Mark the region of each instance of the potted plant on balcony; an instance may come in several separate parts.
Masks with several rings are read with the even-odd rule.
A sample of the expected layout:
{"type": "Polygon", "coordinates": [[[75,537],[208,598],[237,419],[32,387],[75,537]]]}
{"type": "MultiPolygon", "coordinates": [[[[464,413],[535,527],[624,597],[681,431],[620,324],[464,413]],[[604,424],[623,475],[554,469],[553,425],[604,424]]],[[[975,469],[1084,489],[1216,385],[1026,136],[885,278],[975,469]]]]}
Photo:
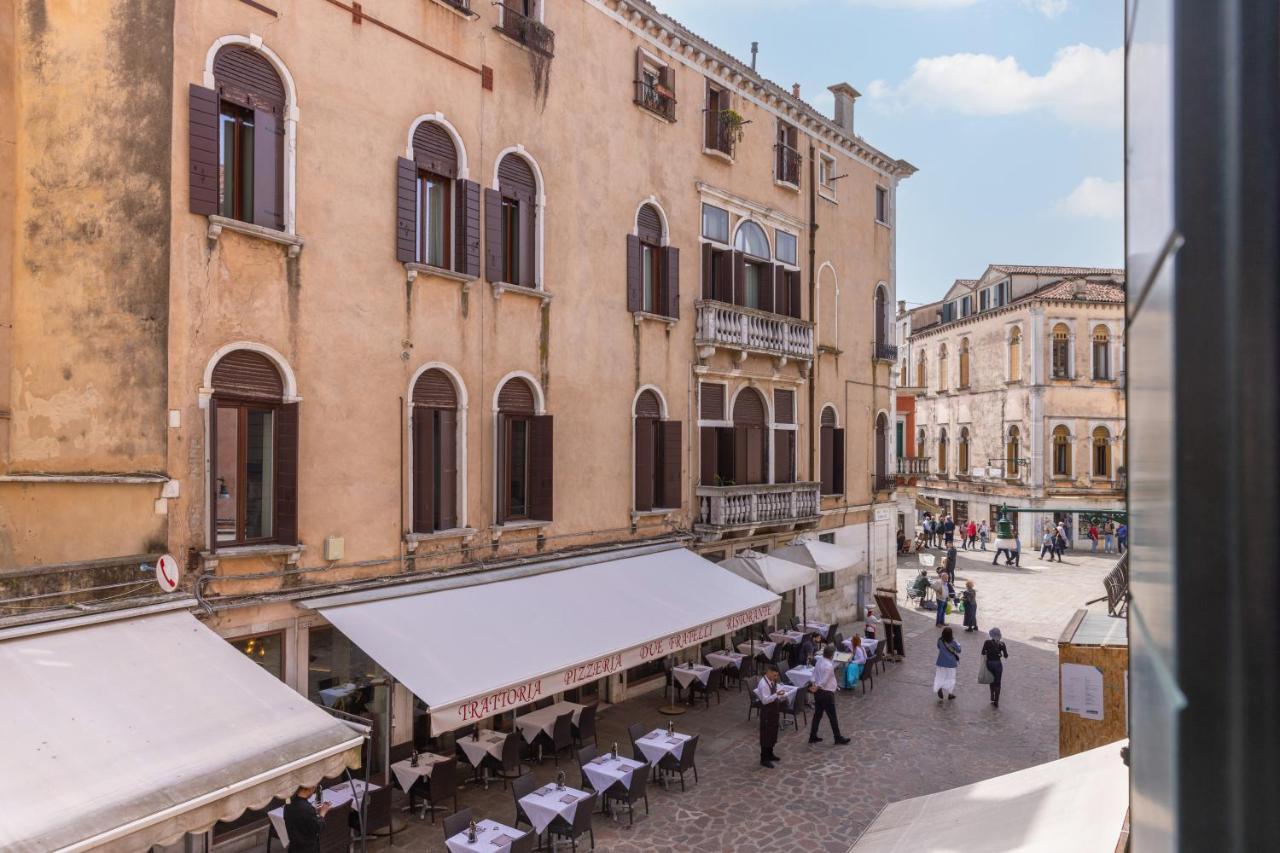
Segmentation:
{"type": "Polygon", "coordinates": [[[724,139],[733,144],[741,142],[744,137],[744,126],[747,122],[741,114],[732,109],[724,109],[720,111],[719,120],[724,139]]]}

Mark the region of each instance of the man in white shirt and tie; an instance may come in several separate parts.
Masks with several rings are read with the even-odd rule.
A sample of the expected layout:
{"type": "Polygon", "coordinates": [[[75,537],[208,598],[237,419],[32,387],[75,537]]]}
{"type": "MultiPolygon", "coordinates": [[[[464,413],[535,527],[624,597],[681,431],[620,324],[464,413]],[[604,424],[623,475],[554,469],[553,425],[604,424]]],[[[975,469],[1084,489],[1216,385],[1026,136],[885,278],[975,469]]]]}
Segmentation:
{"type": "Polygon", "coordinates": [[[813,680],[810,686],[810,692],[815,694],[815,710],[808,743],[812,744],[823,740],[818,735],[819,722],[824,714],[829,716],[835,743],[839,745],[849,744],[850,739],[841,735],[835,708],[835,693],[837,686],[833,660],[835,649],[833,644],[828,643],[823,649],[822,656],[815,662],[813,680]]]}
{"type": "Polygon", "coordinates": [[[754,690],[756,697],[760,703],[760,750],[762,766],[773,769],[775,761],[781,760],[773,753],[773,748],[777,741],[781,708],[779,703],[786,700],[786,694],[779,685],[779,673],[776,666],[769,664],[764,676],[760,678],[754,690]]]}

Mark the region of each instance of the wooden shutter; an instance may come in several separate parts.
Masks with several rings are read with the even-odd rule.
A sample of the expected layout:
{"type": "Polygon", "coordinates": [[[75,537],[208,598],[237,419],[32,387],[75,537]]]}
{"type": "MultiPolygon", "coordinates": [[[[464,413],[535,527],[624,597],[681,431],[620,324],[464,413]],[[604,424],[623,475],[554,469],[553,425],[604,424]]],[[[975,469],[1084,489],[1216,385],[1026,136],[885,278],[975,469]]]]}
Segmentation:
{"type": "Polygon", "coordinates": [[[429,533],[434,531],[434,515],[433,506],[435,473],[434,442],[435,410],[424,406],[414,406],[412,423],[413,531],[419,533],[429,533]]]}
{"type": "Polygon", "coordinates": [[[729,301],[736,305],[746,306],[746,265],[745,256],[742,252],[735,250],[731,252],[732,285],[732,297],[729,301]]]}
{"type": "Polygon", "coordinates": [[[208,409],[208,432],[209,479],[208,504],[209,525],[207,551],[213,552],[217,551],[217,500],[219,480],[218,475],[218,431],[217,427],[218,415],[217,399],[210,401],[208,409]]]}
{"type": "Polygon", "coordinates": [[[732,418],[735,425],[763,426],[767,423],[766,411],[762,397],[755,389],[748,388],[738,395],[734,403],[732,418]]]}
{"type": "Polygon", "coordinates": [[[653,509],[655,500],[654,489],[656,461],[654,455],[656,420],[648,417],[636,417],[635,422],[634,450],[635,462],[634,476],[635,480],[635,510],[646,511],[653,509]]]}
{"type": "Polygon", "coordinates": [[[417,174],[414,162],[402,157],[397,159],[396,204],[397,219],[396,242],[396,257],[398,262],[409,263],[417,261],[416,246],[417,218],[417,174]]]}
{"type": "Polygon", "coordinates": [[[458,180],[456,184],[455,237],[456,242],[454,255],[455,271],[471,277],[478,277],[480,273],[480,188],[477,183],[469,180],[458,180]]]}
{"type": "Polygon", "coordinates": [[[725,397],[726,385],[719,383],[700,382],[700,416],[702,420],[721,421],[726,420],[725,397]]]}
{"type": "Polygon", "coordinates": [[[503,274],[503,224],[501,195],[496,190],[486,189],[484,193],[485,237],[485,275],[490,282],[501,282],[503,274]]]}
{"type": "Polygon", "coordinates": [[[535,269],[536,230],[535,219],[535,206],[533,201],[521,199],[518,206],[519,248],[520,255],[518,275],[519,281],[515,283],[525,287],[534,288],[538,284],[535,269]]]}
{"type": "Polygon", "coordinates": [[[679,248],[669,246],[662,249],[661,273],[662,279],[662,293],[665,300],[665,315],[673,319],[678,319],[680,315],[679,268],[679,248]]]}
{"type": "Polygon", "coordinates": [[[222,48],[214,58],[213,70],[219,97],[250,109],[267,109],[279,116],[283,115],[286,95],[283,83],[271,62],[261,52],[245,46],[231,45],[222,48]]]}
{"type": "Polygon", "coordinates": [[[499,393],[498,403],[500,411],[515,414],[534,414],[536,407],[535,397],[531,387],[524,379],[516,377],[508,380],[503,386],[499,393]]]}
{"type": "Polygon", "coordinates": [[[457,394],[452,381],[443,370],[433,368],[424,372],[415,383],[412,394],[412,403],[416,406],[423,406],[440,409],[452,410],[457,408],[457,394]]]}
{"type": "Polygon", "coordinates": [[[635,409],[635,416],[643,418],[650,418],[657,419],[661,417],[661,408],[659,400],[656,394],[650,390],[646,390],[639,395],[636,402],[635,409]]]}
{"type": "Polygon", "coordinates": [[[705,300],[715,299],[715,288],[713,279],[714,267],[713,261],[714,249],[709,243],[701,243],[701,298],[705,300]]]}
{"type": "Polygon", "coordinates": [[[715,486],[718,456],[717,427],[700,427],[700,484],[704,486],[715,486]]]}
{"type": "Polygon", "coordinates": [[[754,426],[746,428],[746,480],[739,481],[752,484],[762,483],[766,481],[768,448],[765,439],[765,431],[763,427],[754,426]]]}
{"type": "Polygon", "coordinates": [[[820,478],[822,494],[835,494],[834,463],[834,427],[823,425],[820,430],[820,478]]]}
{"type": "Polygon", "coordinates": [[[790,316],[798,319],[802,319],[801,296],[801,288],[800,273],[797,269],[793,271],[786,271],[786,275],[788,279],[788,292],[790,303],[789,312],[790,316]]]}
{"type": "Polygon", "coordinates": [[[283,130],[277,117],[271,111],[256,109],[254,113],[255,127],[254,132],[253,223],[275,229],[283,229],[281,195],[281,163],[283,148],[283,130]]]}
{"type": "Polygon", "coordinates": [[[626,238],[626,275],[627,297],[627,310],[631,312],[643,311],[643,289],[642,250],[640,241],[637,236],[628,234],[626,238]]]}
{"type": "Polygon", "coordinates": [[[670,66],[666,66],[661,69],[659,78],[661,85],[668,89],[671,94],[665,103],[665,117],[674,122],[676,118],[675,110],[676,106],[676,90],[675,69],[670,66]]]}
{"type": "Polygon", "coordinates": [[[774,422],[782,424],[795,424],[794,391],[787,389],[774,389],[774,422]]]}
{"type": "Polygon", "coordinates": [[[643,92],[644,68],[644,54],[642,48],[637,47],[635,55],[634,85],[635,101],[638,104],[644,104],[643,92]]]}
{"type": "Polygon", "coordinates": [[[761,267],[761,279],[759,289],[759,307],[762,310],[771,312],[775,311],[774,302],[775,282],[778,276],[779,268],[773,264],[761,267]]]}
{"type": "Polygon", "coordinates": [[[275,522],[277,543],[285,545],[296,545],[298,541],[298,482],[299,428],[298,402],[280,405],[276,413],[275,482],[275,522]]]}
{"type": "Polygon", "coordinates": [[[457,152],[452,137],[443,126],[433,121],[422,121],[415,130],[413,140],[414,161],[420,168],[439,176],[449,178],[457,178],[457,152]]]}
{"type": "Polygon", "coordinates": [[[214,215],[219,213],[219,192],[218,188],[219,172],[219,101],[215,91],[194,85],[189,85],[189,148],[190,158],[189,205],[190,212],[203,215],[214,215]]]}
{"type": "Polygon", "coordinates": [[[748,476],[748,442],[747,431],[751,428],[744,426],[735,426],[733,428],[733,480],[735,485],[741,485],[749,483],[748,476]]]}
{"type": "Polygon", "coordinates": [[[774,430],[774,483],[791,483],[795,481],[794,472],[794,452],[795,430],[774,430]]]}
{"type": "Polygon", "coordinates": [[[734,291],[733,284],[734,264],[733,253],[725,250],[715,250],[716,262],[715,280],[714,284],[715,292],[715,300],[733,305],[734,299],[734,291]]]}
{"type": "Polygon", "coordinates": [[[843,495],[845,491],[845,429],[833,429],[833,447],[832,460],[834,493],[843,495]]]}
{"type": "Polygon", "coordinates": [[[706,109],[704,115],[704,148],[713,150],[718,148],[718,133],[719,119],[721,107],[720,103],[719,92],[708,83],[706,102],[706,109]]]}
{"type": "Polygon", "coordinates": [[[661,422],[661,493],[658,504],[665,508],[679,508],[682,504],[682,422],[669,420],[661,422]]]}
{"type": "Polygon", "coordinates": [[[457,450],[457,412],[450,410],[439,410],[436,414],[436,441],[439,447],[438,483],[439,482],[437,511],[440,529],[452,529],[457,527],[457,479],[458,473],[457,450]]]}
{"type": "Polygon", "coordinates": [[[652,205],[646,203],[638,210],[636,222],[637,234],[642,241],[657,246],[661,244],[663,229],[660,215],[652,205]]]}
{"type": "Polygon", "coordinates": [[[790,280],[789,271],[775,266],[775,275],[774,279],[775,291],[775,313],[791,315],[790,291],[789,284],[790,280]]]}
{"type": "Polygon", "coordinates": [[[497,492],[495,523],[500,524],[505,523],[510,513],[508,455],[508,437],[509,421],[508,417],[500,412],[495,417],[496,435],[495,458],[495,488],[497,492]]]}
{"type": "Polygon", "coordinates": [[[530,418],[530,452],[529,517],[534,520],[549,521],[553,520],[553,475],[554,471],[553,448],[553,415],[540,415],[530,418]]]}

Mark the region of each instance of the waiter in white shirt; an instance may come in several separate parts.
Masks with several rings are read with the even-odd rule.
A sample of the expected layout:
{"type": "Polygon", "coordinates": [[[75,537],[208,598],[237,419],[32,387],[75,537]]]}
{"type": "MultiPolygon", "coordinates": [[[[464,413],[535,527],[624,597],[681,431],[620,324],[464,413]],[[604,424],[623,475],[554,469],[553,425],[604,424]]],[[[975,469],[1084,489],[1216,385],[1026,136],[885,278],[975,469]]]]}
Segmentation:
{"type": "Polygon", "coordinates": [[[818,659],[814,667],[814,677],[809,689],[815,696],[815,710],[808,743],[812,744],[823,740],[818,735],[819,723],[824,713],[829,716],[835,743],[839,745],[848,744],[851,739],[841,736],[835,706],[835,692],[837,688],[833,659],[835,650],[834,644],[828,643],[823,649],[822,657],[818,659]]]}
{"type": "Polygon", "coordinates": [[[774,752],[773,748],[777,741],[781,708],[779,703],[786,700],[786,694],[779,685],[780,674],[776,666],[770,664],[767,668],[764,677],[760,678],[754,690],[756,697],[761,704],[760,715],[760,750],[762,766],[772,769],[775,761],[781,760],[774,752]]]}

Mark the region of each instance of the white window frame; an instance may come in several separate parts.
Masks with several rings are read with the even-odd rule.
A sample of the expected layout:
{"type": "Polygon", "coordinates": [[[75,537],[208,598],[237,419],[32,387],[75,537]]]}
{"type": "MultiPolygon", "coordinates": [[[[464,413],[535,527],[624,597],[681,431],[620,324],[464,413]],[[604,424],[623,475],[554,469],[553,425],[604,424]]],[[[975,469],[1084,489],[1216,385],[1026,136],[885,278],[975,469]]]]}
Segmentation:
{"type": "Polygon", "coordinates": [[[835,156],[825,151],[819,151],[819,171],[818,192],[819,196],[833,203],[837,203],[837,186],[834,179],[837,165],[837,160],[835,156]],[[825,169],[825,181],[823,175],[825,169]]]}
{"type": "MultiPolygon", "coordinates": [[[[460,373],[447,363],[433,361],[421,365],[410,378],[406,398],[406,434],[408,438],[406,454],[408,493],[406,504],[408,518],[404,520],[405,530],[413,530],[414,480],[413,391],[419,379],[429,370],[436,369],[446,374],[454,386],[456,401],[455,447],[457,468],[455,490],[457,509],[457,526],[454,531],[468,530],[467,471],[468,450],[467,445],[467,417],[468,397],[466,388],[460,373]]],[[[409,534],[418,539],[448,533],[453,531],[435,531],[430,534],[409,534]]]]}

